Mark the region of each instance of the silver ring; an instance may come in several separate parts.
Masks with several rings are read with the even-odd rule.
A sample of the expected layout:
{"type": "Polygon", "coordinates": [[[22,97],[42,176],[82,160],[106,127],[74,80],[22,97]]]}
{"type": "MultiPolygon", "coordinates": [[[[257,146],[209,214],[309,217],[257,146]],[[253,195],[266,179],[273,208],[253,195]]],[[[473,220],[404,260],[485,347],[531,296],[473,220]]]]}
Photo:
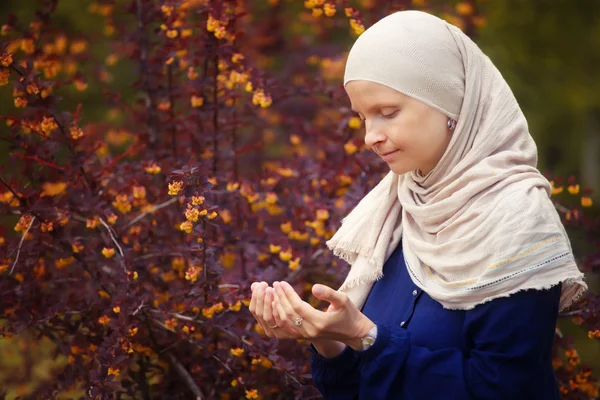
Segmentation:
{"type": "Polygon", "coordinates": [[[303,318],[301,317],[299,317],[295,319],[295,322],[294,322],[296,326],[300,326],[302,324],[303,318]]]}
{"type": "Polygon", "coordinates": [[[269,326],[270,329],[273,329],[278,328],[278,325],[276,324],[273,326],[269,326]]]}

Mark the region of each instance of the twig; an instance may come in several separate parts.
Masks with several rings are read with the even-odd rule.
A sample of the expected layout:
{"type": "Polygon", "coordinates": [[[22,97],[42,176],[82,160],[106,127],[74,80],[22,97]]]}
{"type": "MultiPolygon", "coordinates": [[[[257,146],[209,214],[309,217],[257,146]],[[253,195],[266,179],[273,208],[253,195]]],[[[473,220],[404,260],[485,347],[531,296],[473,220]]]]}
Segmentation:
{"type": "Polygon", "coordinates": [[[110,236],[112,240],[117,247],[122,258],[124,258],[124,254],[122,249],[116,239],[111,227],[104,221],[102,217],[99,217],[100,222],[103,224],[109,233],[110,236]]]}
{"type": "Polygon", "coordinates": [[[116,239],[114,232],[110,226],[104,221],[102,217],[98,217],[101,223],[104,225],[108,232],[113,242],[117,247],[119,251],[119,253],[121,257],[119,258],[118,259],[125,273],[128,273],[128,270],[124,260],[124,255],[123,251],[121,247],[116,239]]]}
{"type": "Polygon", "coordinates": [[[29,225],[23,235],[20,241],[17,252],[16,258],[10,271],[9,274],[12,274],[17,263],[19,258],[22,245],[36,217],[34,216],[33,215],[29,225]]]}
{"type": "Polygon", "coordinates": [[[137,308],[132,314],[132,316],[134,316],[142,309],[144,305],[144,301],[142,301],[140,305],[137,308]]]}
{"type": "Polygon", "coordinates": [[[196,400],[203,400],[205,397],[201,390],[196,383],[193,378],[184,366],[170,353],[165,353],[171,363],[184,380],[189,388],[193,393],[196,397],[196,400]]]}
{"type": "Polygon", "coordinates": [[[173,203],[179,199],[175,197],[165,202],[158,205],[147,211],[145,211],[125,225],[125,229],[126,228],[134,224],[143,218],[147,215],[157,210],[167,206],[173,203]]]}

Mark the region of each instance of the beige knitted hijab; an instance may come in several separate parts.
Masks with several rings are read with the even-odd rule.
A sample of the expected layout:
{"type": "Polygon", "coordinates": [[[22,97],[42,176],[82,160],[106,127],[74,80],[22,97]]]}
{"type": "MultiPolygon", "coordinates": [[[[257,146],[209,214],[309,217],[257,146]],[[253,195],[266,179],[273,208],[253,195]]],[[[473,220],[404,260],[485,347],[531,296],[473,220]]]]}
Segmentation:
{"type": "Polygon", "coordinates": [[[481,303],[527,289],[544,289],[563,282],[560,310],[566,308],[587,289],[573,256],[568,238],[550,197],[550,183],[537,171],[537,148],[528,131],[527,122],[508,85],[492,63],[471,40],[457,28],[434,16],[418,11],[402,11],[385,17],[364,32],[351,48],[346,67],[344,84],[352,80],[366,80],[385,85],[436,108],[458,122],[447,150],[437,166],[425,177],[414,171],[400,176],[391,172],[370,192],[342,222],[342,226],[327,244],[333,252],[351,264],[351,269],[341,288],[359,308],[363,306],[374,281],[382,277],[383,265],[401,240],[406,263],[413,282],[448,309],[470,309],[481,303]]]}

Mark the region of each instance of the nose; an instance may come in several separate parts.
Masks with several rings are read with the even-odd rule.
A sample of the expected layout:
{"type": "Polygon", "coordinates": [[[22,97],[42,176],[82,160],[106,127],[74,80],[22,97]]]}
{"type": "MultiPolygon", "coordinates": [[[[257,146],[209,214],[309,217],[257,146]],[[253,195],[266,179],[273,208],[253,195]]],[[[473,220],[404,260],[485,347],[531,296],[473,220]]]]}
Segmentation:
{"type": "Polygon", "coordinates": [[[385,140],[385,136],[380,128],[376,126],[372,123],[366,121],[365,126],[365,143],[368,147],[373,148],[377,144],[385,140]]]}

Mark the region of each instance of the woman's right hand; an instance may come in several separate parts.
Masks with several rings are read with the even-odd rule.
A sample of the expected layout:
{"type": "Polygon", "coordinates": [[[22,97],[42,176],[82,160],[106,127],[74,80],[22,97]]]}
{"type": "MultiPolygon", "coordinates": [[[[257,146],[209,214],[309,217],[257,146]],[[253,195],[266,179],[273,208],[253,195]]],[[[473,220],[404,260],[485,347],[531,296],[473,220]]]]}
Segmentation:
{"type": "Polygon", "coordinates": [[[291,329],[282,328],[277,325],[273,314],[274,310],[272,306],[275,297],[273,288],[269,286],[266,282],[254,282],[251,286],[252,295],[249,307],[250,311],[253,315],[265,333],[266,336],[284,339],[297,339],[302,337],[299,333],[291,329]]]}

